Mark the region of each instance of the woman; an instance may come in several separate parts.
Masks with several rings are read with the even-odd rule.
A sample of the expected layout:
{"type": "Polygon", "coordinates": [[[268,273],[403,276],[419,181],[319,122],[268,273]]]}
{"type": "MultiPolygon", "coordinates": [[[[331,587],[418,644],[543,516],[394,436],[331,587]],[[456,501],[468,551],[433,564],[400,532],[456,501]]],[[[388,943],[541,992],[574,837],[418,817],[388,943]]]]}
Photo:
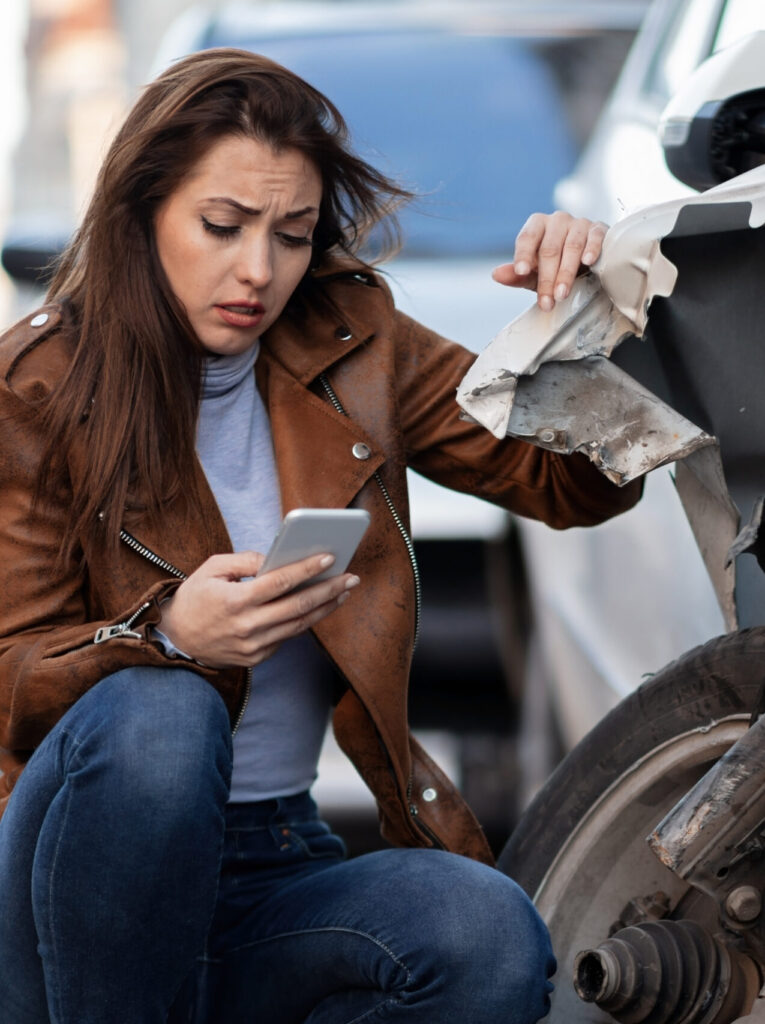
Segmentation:
{"type": "MultiPolygon", "coordinates": [[[[546,1012],[552,957],[544,926],[519,888],[495,870],[481,830],[455,790],[407,733],[406,685],[416,623],[415,590],[406,536],[405,466],[558,527],[597,522],[632,505],[636,489],[616,490],[582,458],[565,459],[491,435],[459,420],[452,393],[473,357],[395,311],[383,280],[354,255],[368,232],[407,194],[349,152],[341,117],[322,96],[286,70],[248,52],[208,51],[179,62],[145,90],[110,149],[84,222],[57,270],[45,307],[7,333],[0,343],[0,583],[5,594],[0,645],[0,733],[5,811],[0,826],[0,1017],[6,1024],[206,1021],[533,1022],[546,1012]],[[336,736],[378,799],[383,834],[397,847],[347,862],[308,794],[331,704],[336,736]],[[253,579],[283,513],[295,506],[367,508],[373,521],[349,573],[310,585],[328,560],[321,555],[253,579]]],[[[499,281],[538,284],[541,305],[565,294],[581,262],[599,254],[602,226],[542,215],[531,219],[499,281]]]]}

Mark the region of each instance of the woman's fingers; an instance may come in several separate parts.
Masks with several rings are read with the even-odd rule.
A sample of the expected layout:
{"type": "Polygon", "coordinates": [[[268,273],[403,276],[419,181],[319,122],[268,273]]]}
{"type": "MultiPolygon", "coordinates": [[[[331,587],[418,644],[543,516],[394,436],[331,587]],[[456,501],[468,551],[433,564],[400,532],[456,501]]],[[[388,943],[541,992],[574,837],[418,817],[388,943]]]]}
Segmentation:
{"type": "Polygon", "coordinates": [[[272,654],[284,641],[304,633],[342,605],[350,597],[348,589],[320,604],[307,609],[304,605],[295,617],[278,620],[268,627],[261,626],[242,642],[241,651],[245,664],[252,665],[259,664],[272,654]]]}
{"type": "Polygon", "coordinates": [[[262,562],[262,555],[252,552],[211,557],[182,583],[171,599],[162,605],[162,617],[159,628],[179,649],[211,667],[255,664],[270,656],[268,652],[285,639],[305,631],[340,605],[359,582],[358,577],[345,573],[317,583],[311,582],[318,574],[328,568],[334,560],[331,555],[317,555],[253,578],[252,574],[262,562]]]}
{"type": "MultiPolygon", "coordinates": [[[[243,585],[250,593],[236,596],[241,608],[240,620],[245,632],[252,633],[257,629],[266,630],[281,624],[300,623],[320,608],[346,596],[348,592],[360,583],[359,577],[346,573],[297,589],[291,589],[285,593],[283,580],[274,581],[269,587],[269,592],[277,587],[277,596],[263,602],[263,591],[256,591],[256,584],[259,580],[249,581],[243,585]]],[[[263,576],[280,575],[283,570],[275,570],[263,576]]]]}
{"type": "Polygon", "coordinates": [[[247,582],[247,600],[259,603],[273,601],[293,591],[297,588],[309,584],[314,577],[331,567],[334,562],[334,555],[326,554],[315,555],[267,572],[253,580],[247,582]]]}
{"type": "Polygon", "coordinates": [[[538,295],[538,305],[544,310],[551,310],[555,302],[565,298],[582,265],[592,265],[599,257],[607,225],[584,218],[575,218],[561,210],[551,214],[531,214],[517,237],[513,262],[499,266],[493,272],[494,279],[506,285],[535,288],[538,295]]]}
{"type": "Polygon", "coordinates": [[[552,309],[555,301],[565,298],[575,277],[578,272],[588,235],[589,221],[575,220],[566,214],[557,212],[546,219],[543,234],[538,247],[537,285],[538,305],[544,310],[548,311],[552,309]]]}
{"type": "Polygon", "coordinates": [[[590,226],[587,237],[587,240],[581,261],[584,265],[589,266],[596,262],[600,255],[605,237],[609,229],[608,225],[602,222],[590,222],[590,226]]]}
{"type": "Polygon", "coordinates": [[[528,271],[530,272],[519,275],[516,264],[512,263],[499,264],[492,272],[492,278],[501,284],[513,287],[520,287],[535,290],[537,279],[536,270],[528,271]]]}
{"type": "Polygon", "coordinates": [[[538,270],[539,251],[545,237],[549,222],[554,215],[535,213],[530,216],[523,226],[516,239],[513,263],[516,274],[520,277],[525,277],[538,270]]]}

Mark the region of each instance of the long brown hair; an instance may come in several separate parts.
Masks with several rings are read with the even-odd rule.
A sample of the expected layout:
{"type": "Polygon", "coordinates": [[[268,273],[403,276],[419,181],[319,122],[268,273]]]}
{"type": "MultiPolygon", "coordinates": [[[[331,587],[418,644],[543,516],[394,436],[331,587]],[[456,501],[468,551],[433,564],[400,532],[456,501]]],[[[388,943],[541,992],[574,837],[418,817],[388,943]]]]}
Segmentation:
{"type": "MultiPolygon", "coordinates": [[[[43,414],[50,441],[41,472],[40,496],[67,479],[67,455],[75,442],[88,452],[83,475],[78,480],[62,555],[72,555],[80,538],[92,538],[96,523],[103,543],[116,545],[128,492],[139,494],[150,518],[157,517],[164,501],[181,498],[195,505],[193,462],[202,352],[182,307],[171,292],[157,255],[153,227],[155,212],[214,143],[229,135],[251,137],[280,149],[295,148],[311,159],[321,175],[323,189],[311,267],[334,251],[356,254],[375,224],[391,224],[396,238],[394,209],[411,194],[352,153],[345,121],[330,101],[298,76],[264,57],[240,50],[221,49],[199,52],[174,64],[145,89],[108,150],[83,222],[62,257],[47,294],[50,301],[65,300],[70,308],[74,354],[69,370],[48,401],[43,414]]],[[[293,311],[307,308],[319,298],[310,271],[295,293],[293,311]]]]}

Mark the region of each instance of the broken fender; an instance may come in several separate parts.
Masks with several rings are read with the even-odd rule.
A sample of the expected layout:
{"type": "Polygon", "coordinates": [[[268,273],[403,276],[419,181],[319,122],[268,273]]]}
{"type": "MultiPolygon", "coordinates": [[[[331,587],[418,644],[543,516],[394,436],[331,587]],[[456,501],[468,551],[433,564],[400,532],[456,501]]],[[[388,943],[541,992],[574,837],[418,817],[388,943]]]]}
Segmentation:
{"type": "MultiPolygon", "coordinates": [[[[559,453],[583,452],[612,482],[622,485],[666,463],[678,463],[677,488],[715,587],[729,629],[736,628],[735,568],[729,555],[739,549],[756,551],[757,536],[748,538],[748,547],[735,546],[740,514],[729,493],[717,435],[694,419],[684,415],[608,359],[626,339],[643,338],[651,325],[651,305],[657,297],[670,302],[678,287],[679,268],[662,250],[663,241],[695,246],[694,237],[708,246],[716,234],[729,239],[734,232],[758,231],[765,223],[765,167],[759,167],[698,196],[674,200],[635,213],[608,230],[600,259],[591,271],[576,280],[569,296],[547,314],[535,305],[503,329],[480,354],[458,388],[457,401],[465,414],[499,437],[514,436],[559,453]]],[[[731,304],[730,329],[738,339],[750,328],[752,297],[730,291],[721,265],[719,293],[707,300],[731,304]]],[[[709,312],[698,306],[698,325],[686,316],[683,325],[692,359],[694,329],[701,336],[709,312]]],[[[742,415],[755,404],[743,398],[748,383],[746,367],[734,368],[743,380],[740,402],[742,415]]],[[[652,337],[658,349],[663,344],[660,330],[652,337]]],[[[719,351],[724,352],[725,336],[721,336],[719,351]]],[[[693,382],[685,390],[693,397],[693,382]]]]}

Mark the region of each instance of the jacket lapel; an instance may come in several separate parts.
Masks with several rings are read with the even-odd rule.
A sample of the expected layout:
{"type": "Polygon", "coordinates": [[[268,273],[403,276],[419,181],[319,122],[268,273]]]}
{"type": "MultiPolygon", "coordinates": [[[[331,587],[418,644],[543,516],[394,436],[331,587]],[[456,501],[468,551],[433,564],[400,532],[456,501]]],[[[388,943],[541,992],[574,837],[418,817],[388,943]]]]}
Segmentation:
{"type": "Polygon", "coordinates": [[[298,507],[346,507],[384,461],[383,452],[360,426],[336,410],[327,397],[312,390],[311,386],[328,367],[373,337],[375,324],[369,322],[368,288],[362,284],[345,281],[338,286],[344,288],[342,319],[324,315],[309,315],[302,323],[285,315],[263,338],[256,369],[258,385],[269,414],[281,492],[283,513],[298,507]],[[370,454],[365,458],[354,456],[354,445],[365,445],[370,454]]]}
{"type": "Polygon", "coordinates": [[[336,411],[329,401],[313,393],[274,359],[270,351],[264,348],[258,361],[258,384],[269,414],[284,513],[297,507],[346,507],[385,460],[367,433],[347,417],[336,411]],[[370,453],[367,459],[359,459],[354,454],[354,445],[365,444],[370,453]]]}

